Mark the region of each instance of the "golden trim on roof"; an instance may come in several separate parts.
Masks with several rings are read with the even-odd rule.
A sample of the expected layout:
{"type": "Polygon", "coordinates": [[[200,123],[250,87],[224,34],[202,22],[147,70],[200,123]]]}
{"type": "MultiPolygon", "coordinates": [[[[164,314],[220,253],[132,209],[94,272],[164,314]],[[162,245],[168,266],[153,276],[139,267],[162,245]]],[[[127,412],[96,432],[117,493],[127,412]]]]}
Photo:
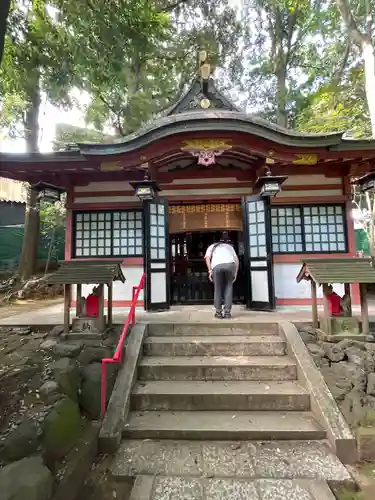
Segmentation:
{"type": "Polygon", "coordinates": [[[194,139],[183,141],[183,145],[180,149],[184,151],[195,150],[205,151],[220,150],[227,150],[232,148],[231,139],[212,139],[204,138],[202,139],[194,139]]]}
{"type": "Polygon", "coordinates": [[[295,155],[296,159],[291,162],[295,165],[316,165],[318,160],[318,155],[314,154],[297,154],[295,155]]]}

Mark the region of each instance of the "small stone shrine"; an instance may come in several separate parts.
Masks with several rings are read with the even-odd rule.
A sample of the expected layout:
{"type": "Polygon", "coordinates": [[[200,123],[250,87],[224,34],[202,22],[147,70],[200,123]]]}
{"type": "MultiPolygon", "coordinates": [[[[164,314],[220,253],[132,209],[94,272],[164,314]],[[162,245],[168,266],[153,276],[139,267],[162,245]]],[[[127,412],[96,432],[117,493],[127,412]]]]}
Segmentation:
{"type": "Polygon", "coordinates": [[[76,316],[73,320],[72,327],[70,335],[101,335],[112,326],[112,312],[113,282],[118,280],[124,283],[125,279],[121,269],[121,265],[122,259],[108,261],[98,260],[73,260],[61,262],[58,271],[51,276],[48,281],[49,284],[64,284],[64,335],[69,335],[70,329],[70,310],[72,303],[72,286],[76,284],[76,316]],[[88,297],[82,297],[82,284],[95,285],[93,290],[88,297]],[[107,317],[104,313],[104,286],[106,285],[108,289],[107,298],[107,317]]]}
{"type": "Polygon", "coordinates": [[[328,259],[302,259],[302,267],[296,279],[298,283],[304,280],[310,281],[311,285],[313,327],[318,328],[320,325],[320,330],[326,340],[337,342],[343,338],[353,338],[367,340],[370,334],[369,323],[367,293],[367,284],[375,282],[375,270],[372,266],[369,258],[330,258],[328,259]],[[360,288],[361,320],[352,315],[350,284],[359,284],[360,288]],[[323,288],[323,298],[324,312],[322,318],[318,317],[318,308],[317,287],[321,284],[323,288]],[[344,284],[345,293],[342,298],[333,291],[332,284],[344,284]]]}

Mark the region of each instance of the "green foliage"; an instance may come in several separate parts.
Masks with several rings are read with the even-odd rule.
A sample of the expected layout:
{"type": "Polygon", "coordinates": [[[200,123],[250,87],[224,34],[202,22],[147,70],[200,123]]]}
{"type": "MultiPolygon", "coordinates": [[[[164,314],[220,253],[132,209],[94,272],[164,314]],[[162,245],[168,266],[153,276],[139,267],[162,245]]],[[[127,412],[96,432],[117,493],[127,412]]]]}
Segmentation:
{"type": "Polygon", "coordinates": [[[53,147],[54,151],[61,151],[66,150],[69,146],[74,147],[80,143],[114,143],[114,136],[105,135],[97,130],[89,128],[85,128],[64,124],[57,124],[55,138],[53,147]]]}
{"type": "Polygon", "coordinates": [[[371,137],[371,130],[369,117],[364,94],[364,77],[362,68],[354,68],[350,73],[348,80],[338,85],[331,83],[321,86],[315,93],[311,93],[305,100],[300,109],[299,115],[296,120],[297,129],[302,131],[314,133],[325,133],[343,131],[349,132],[351,136],[356,138],[361,137],[371,137]]]}
{"type": "Polygon", "coordinates": [[[7,22],[11,5],[11,0],[2,0],[0,3],[0,66],[3,57],[5,40],[7,26],[7,22]]]}
{"type": "MultiPolygon", "coordinates": [[[[84,129],[72,128],[58,129],[54,149],[62,149],[64,144],[78,142],[110,142],[114,139],[108,131],[120,136],[127,135],[161,114],[173,104],[187,88],[197,69],[196,53],[199,48],[206,48],[220,88],[231,93],[243,107],[280,124],[306,132],[322,133],[349,130],[353,137],[368,137],[371,133],[365,92],[363,66],[359,50],[349,39],[335,2],[319,0],[244,0],[241,5],[225,0],[89,0],[13,0],[0,75],[0,127],[14,136],[24,135],[31,123],[27,119],[30,109],[36,106],[35,89],[52,104],[68,108],[74,105],[82,109],[88,126],[84,129]],[[87,91],[91,98],[90,103],[84,106],[72,98],[72,88],[87,91]]],[[[367,8],[375,8],[375,0],[350,0],[350,6],[359,29],[368,31],[367,8]]]]}
{"type": "Polygon", "coordinates": [[[80,78],[79,87],[89,92],[93,99],[84,111],[87,123],[93,125],[99,132],[111,126],[119,136],[127,135],[162,112],[178,99],[197,69],[196,54],[198,48],[204,46],[208,48],[214,66],[229,62],[228,57],[238,57],[239,35],[241,25],[236,18],[235,10],[222,1],[214,0],[204,3],[200,1],[178,2],[174,5],[146,0],[100,0],[94,3],[86,0],[60,0],[55,3],[60,10],[63,25],[74,33],[74,58],[80,78]]]}
{"type": "Polygon", "coordinates": [[[45,232],[49,232],[60,227],[65,228],[65,221],[66,213],[63,202],[50,203],[45,201],[41,201],[40,212],[40,222],[45,232]]]}
{"type": "Polygon", "coordinates": [[[41,245],[48,250],[49,260],[57,260],[59,250],[64,241],[65,235],[65,229],[66,211],[62,202],[51,203],[43,201],[42,200],[40,208],[40,231],[41,245]]]}
{"type": "Polygon", "coordinates": [[[256,92],[248,93],[247,106],[260,111],[265,117],[274,121],[283,121],[282,126],[294,126],[295,117],[298,113],[300,101],[303,93],[309,92],[316,82],[317,75],[321,80],[326,72],[322,63],[322,53],[330,43],[329,37],[337,22],[337,18],[329,5],[319,0],[246,0],[247,16],[251,15],[254,19],[255,30],[249,36],[246,52],[249,61],[248,70],[244,74],[243,79],[245,85],[253,84],[256,92]],[[284,121],[281,115],[285,115],[284,121]]]}
{"type": "Polygon", "coordinates": [[[87,121],[95,125],[98,130],[102,130],[107,123],[115,127],[118,134],[123,135],[131,131],[157,110],[158,99],[157,92],[161,86],[168,88],[168,68],[163,64],[156,67],[155,61],[151,60],[151,54],[163,52],[163,45],[168,39],[171,28],[169,16],[158,10],[154,4],[148,0],[127,1],[113,0],[101,0],[93,2],[85,0],[57,0],[55,5],[60,11],[60,19],[63,27],[74,34],[72,49],[77,68],[77,86],[93,95],[93,100],[86,110],[87,121]],[[161,74],[155,75],[159,70],[161,74]]]}
{"type": "Polygon", "coordinates": [[[55,21],[53,14],[49,9],[50,3],[44,0],[25,1],[21,0],[14,0],[8,21],[8,33],[6,37],[4,56],[0,74],[0,101],[2,111],[0,121],[0,127],[8,129],[10,135],[27,136],[27,113],[34,111],[35,106],[39,107],[39,94],[45,95],[51,103],[62,105],[67,107],[72,104],[69,96],[74,68],[73,60],[69,51],[71,34],[55,21]]]}

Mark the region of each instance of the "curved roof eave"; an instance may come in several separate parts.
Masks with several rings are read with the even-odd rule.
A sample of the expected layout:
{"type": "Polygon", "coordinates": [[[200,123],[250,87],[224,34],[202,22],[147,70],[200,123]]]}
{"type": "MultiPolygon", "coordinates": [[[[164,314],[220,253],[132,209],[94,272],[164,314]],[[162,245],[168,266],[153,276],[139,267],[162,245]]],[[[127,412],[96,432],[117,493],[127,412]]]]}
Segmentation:
{"type": "MultiPolygon", "coordinates": [[[[182,133],[199,131],[203,132],[214,131],[223,133],[228,132],[239,132],[257,136],[285,146],[298,147],[310,147],[315,148],[339,146],[342,141],[343,133],[317,134],[304,134],[278,126],[259,117],[235,111],[211,110],[191,111],[163,117],[124,138],[121,142],[114,144],[78,144],[81,154],[88,155],[96,155],[119,154],[127,153],[149,145],[158,140],[182,133]]],[[[372,145],[375,149],[375,140],[372,145]]]]}

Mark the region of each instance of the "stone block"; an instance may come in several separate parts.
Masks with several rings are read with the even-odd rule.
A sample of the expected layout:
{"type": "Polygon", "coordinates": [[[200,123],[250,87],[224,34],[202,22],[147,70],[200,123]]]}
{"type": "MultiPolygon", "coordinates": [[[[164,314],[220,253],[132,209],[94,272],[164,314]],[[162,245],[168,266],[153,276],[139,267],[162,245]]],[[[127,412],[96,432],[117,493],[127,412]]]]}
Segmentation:
{"type": "MultiPolygon", "coordinates": [[[[94,420],[100,417],[101,372],[102,370],[101,363],[92,363],[81,370],[83,380],[81,390],[79,401],[81,407],[88,416],[94,420]]],[[[107,398],[109,399],[115,378],[117,366],[114,364],[107,365],[107,398]]]]}
{"type": "Polygon", "coordinates": [[[145,383],[137,383],[133,390],[131,401],[132,409],[144,411],[181,411],[185,410],[200,411],[310,411],[310,401],[309,394],[295,382],[278,382],[267,381],[263,383],[247,381],[234,382],[184,381],[154,381],[145,383]]]}
{"type": "Polygon", "coordinates": [[[144,344],[144,353],[149,356],[253,356],[281,356],[285,354],[286,350],[286,345],[284,340],[280,338],[271,336],[266,338],[256,336],[248,337],[231,335],[233,336],[225,338],[221,336],[216,337],[196,337],[192,336],[170,337],[148,337],[144,344]]]}
{"type": "Polygon", "coordinates": [[[78,400],[78,394],[80,387],[80,376],[79,372],[78,367],[75,361],[69,358],[62,358],[55,362],[53,366],[53,374],[56,381],[59,385],[61,391],[74,401],[78,400]]]}
{"type": "Polygon", "coordinates": [[[99,445],[101,453],[114,453],[120,445],[122,428],[127,418],[130,408],[130,400],[133,386],[137,378],[137,370],[138,362],[142,354],[142,349],[143,341],[147,331],[147,325],[143,324],[137,324],[132,330],[132,334],[129,339],[124,361],[121,366],[110,398],[105,417],[102,424],[99,436],[99,445]]]}
{"type": "Polygon", "coordinates": [[[87,474],[97,453],[98,446],[98,435],[99,427],[89,424],[74,448],[69,452],[64,461],[66,465],[63,477],[57,486],[52,498],[52,500],[62,500],[79,498],[78,495],[81,489],[87,474]]]}
{"type": "Polygon", "coordinates": [[[333,335],[345,333],[349,335],[353,335],[360,334],[359,322],[357,318],[353,317],[330,317],[331,327],[331,331],[333,335]]]}
{"type": "Polygon", "coordinates": [[[359,427],[357,431],[357,437],[359,457],[360,460],[373,461],[375,460],[375,427],[359,427]]]}
{"type": "Polygon", "coordinates": [[[72,343],[66,342],[60,342],[53,347],[53,353],[55,356],[72,358],[78,356],[80,352],[81,352],[83,347],[83,343],[81,342],[76,342],[72,343]]]}
{"type": "Polygon", "coordinates": [[[16,461],[34,453],[38,447],[39,443],[39,429],[37,423],[32,420],[28,419],[23,421],[20,425],[11,431],[2,442],[1,457],[7,461],[16,461]]]}
{"type": "Polygon", "coordinates": [[[44,350],[50,350],[54,348],[57,345],[57,341],[52,339],[46,339],[40,346],[40,348],[44,350]]]}
{"type": "Polygon", "coordinates": [[[64,398],[55,404],[45,419],[43,433],[43,447],[46,460],[48,464],[53,464],[58,460],[68,453],[78,440],[81,434],[83,426],[83,422],[80,415],[78,404],[68,398],[64,398]]]}
{"type": "MultiPolygon", "coordinates": [[[[288,350],[295,359],[298,365],[299,379],[305,386],[310,395],[313,411],[315,416],[326,430],[328,439],[340,460],[347,464],[355,463],[357,458],[356,441],[348,425],[336,404],[334,399],[323,379],[322,374],[314,365],[306,348],[294,325],[288,322],[280,322],[280,326],[288,343],[288,350]]],[[[355,377],[362,381],[362,372],[360,369],[360,374],[356,374],[355,377]]],[[[341,363],[334,363],[330,366],[335,366],[341,363]]],[[[356,366],[356,370],[361,367],[356,366]]]]}
{"type": "Polygon", "coordinates": [[[370,373],[369,375],[368,373],[367,388],[367,394],[373,396],[375,396],[375,373],[370,373]]]}
{"type": "Polygon", "coordinates": [[[57,337],[61,335],[64,331],[64,325],[56,325],[51,329],[50,334],[51,337],[57,337]]]}
{"type": "Polygon", "coordinates": [[[3,467],[0,471],[0,484],[1,500],[49,500],[52,490],[53,481],[51,472],[43,463],[40,457],[26,458],[3,467]]]}
{"type": "Polygon", "coordinates": [[[78,318],[74,318],[72,322],[72,331],[79,333],[104,333],[106,326],[106,316],[101,320],[97,318],[90,318],[84,317],[78,318]]]}
{"type": "Polygon", "coordinates": [[[256,380],[260,381],[269,380],[296,380],[297,376],[296,365],[294,361],[282,356],[275,356],[261,357],[257,356],[243,357],[208,357],[194,356],[190,358],[182,356],[180,357],[146,357],[142,359],[138,367],[140,380],[256,380]]]}
{"type": "Polygon", "coordinates": [[[112,351],[110,348],[102,346],[91,346],[89,345],[84,347],[84,348],[78,357],[78,361],[81,365],[85,366],[95,362],[101,362],[102,359],[112,357],[112,351]]]}

